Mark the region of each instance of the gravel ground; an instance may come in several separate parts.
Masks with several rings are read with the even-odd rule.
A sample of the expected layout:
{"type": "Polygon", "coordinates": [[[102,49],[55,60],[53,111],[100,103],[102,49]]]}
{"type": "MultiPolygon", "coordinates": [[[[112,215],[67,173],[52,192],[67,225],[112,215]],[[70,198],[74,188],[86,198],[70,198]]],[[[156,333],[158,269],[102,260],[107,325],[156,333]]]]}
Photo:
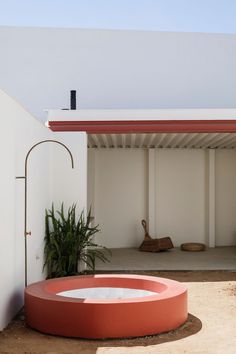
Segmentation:
{"type": "Polygon", "coordinates": [[[146,274],[166,277],[184,282],[188,286],[189,306],[189,314],[187,322],[177,330],[154,336],[130,339],[112,340],[87,340],[64,338],[42,334],[27,327],[21,314],[16,317],[4,331],[0,333],[0,353],[52,353],[116,354],[125,353],[142,354],[140,353],[151,354],[181,354],[185,353],[198,354],[236,354],[236,272],[197,271],[199,272],[142,272],[146,274]]]}

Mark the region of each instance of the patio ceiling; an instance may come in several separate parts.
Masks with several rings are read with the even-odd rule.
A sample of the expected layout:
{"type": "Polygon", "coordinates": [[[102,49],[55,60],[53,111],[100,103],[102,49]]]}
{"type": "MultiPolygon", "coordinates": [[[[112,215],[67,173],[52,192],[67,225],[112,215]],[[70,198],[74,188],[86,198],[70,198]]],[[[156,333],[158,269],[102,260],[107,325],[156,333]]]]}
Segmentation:
{"type": "Polygon", "coordinates": [[[153,133],[109,134],[101,133],[103,134],[96,133],[92,134],[88,134],[88,147],[91,148],[203,148],[232,149],[236,148],[236,133],[209,133],[153,133]]]}

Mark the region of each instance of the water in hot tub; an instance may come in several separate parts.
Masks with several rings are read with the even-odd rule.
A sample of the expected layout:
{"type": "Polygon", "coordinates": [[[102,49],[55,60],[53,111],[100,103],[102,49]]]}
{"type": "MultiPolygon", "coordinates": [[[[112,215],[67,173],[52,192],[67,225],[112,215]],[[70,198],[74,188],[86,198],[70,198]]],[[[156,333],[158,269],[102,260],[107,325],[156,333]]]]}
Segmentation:
{"type": "Polygon", "coordinates": [[[67,297],[73,298],[92,299],[118,299],[133,298],[157,295],[157,292],[147,291],[149,290],[135,289],[130,288],[108,287],[94,287],[92,288],[85,288],[69,290],[57,293],[57,295],[67,297]]]}

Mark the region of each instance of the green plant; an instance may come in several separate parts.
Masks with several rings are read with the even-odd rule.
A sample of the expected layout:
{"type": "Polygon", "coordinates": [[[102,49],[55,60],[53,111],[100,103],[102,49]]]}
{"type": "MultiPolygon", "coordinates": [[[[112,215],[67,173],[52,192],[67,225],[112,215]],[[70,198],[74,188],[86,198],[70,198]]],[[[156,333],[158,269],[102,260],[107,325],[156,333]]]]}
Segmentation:
{"type": "Polygon", "coordinates": [[[93,237],[99,230],[97,225],[93,227],[90,225],[91,215],[91,209],[86,217],[84,216],[84,212],[82,212],[77,221],[76,216],[76,205],[74,204],[69,208],[65,216],[63,202],[60,211],[54,211],[54,205],[52,204],[51,210],[46,210],[45,221],[45,241],[44,254],[45,258],[44,269],[46,268],[47,278],[53,278],[74,275],[78,274],[78,266],[79,262],[84,262],[90,270],[94,271],[96,257],[104,262],[108,261],[107,255],[105,253],[110,251],[106,248],[98,245],[93,241],[93,237]]]}

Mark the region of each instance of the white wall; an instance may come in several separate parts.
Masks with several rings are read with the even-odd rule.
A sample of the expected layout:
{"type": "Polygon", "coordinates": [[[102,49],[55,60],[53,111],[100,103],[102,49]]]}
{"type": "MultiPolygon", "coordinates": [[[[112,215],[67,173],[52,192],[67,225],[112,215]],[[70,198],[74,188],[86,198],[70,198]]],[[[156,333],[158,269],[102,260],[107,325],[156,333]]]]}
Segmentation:
{"type": "Polygon", "coordinates": [[[71,161],[68,152],[58,145],[53,145],[52,150],[52,154],[50,162],[51,166],[51,182],[52,200],[57,208],[60,208],[62,201],[67,209],[70,206],[75,202],[77,206],[77,213],[80,213],[83,209],[86,213],[87,201],[87,133],[71,132],[69,133],[53,133],[52,135],[53,139],[57,140],[65,144],[70,150],[73,156],[74,164],[74,169],[71,168],[71,161]]]}
{"type": "Polygon", "coordinates": [[[141,243],[143,236],[143,232],[140,224],[141,220],[146,218],[146,186],[147,180],[146,157],[146,151],[142,150],[116,149],[109,149],[105,150],[97,150],[95,153],[95,192],[94,199],[95,223],[99,223],[100,228],[102,231],[96,238],[97,243],[110,247],[128,247],[137,246],[141,243]]]}
{"type": "MultiPolygon", "coordinates": [[[[74,170],[72,167],[70,156],[68,152],[60,144],[48,143],[39,146],[33,151],[29,161],[29,172],[35,171],[33,175],[29,176],[28,193],[29,197],[28,210],[29,225],[28,229],[32,231],[32,237],[28,237],[29,259],[29,284],[42,279],[46,276],[42,272],[44,241],[44,229],[45,225],[44,221],[45,211],[45,207],[51,208],[53,202],[56,210],[59,210],[62,202],[64,203],[65,210],[75,202],[77,205],[77,213],[81,212],[84,208],[86,212],[87,198],[87,138],[85,133],[73,133],[69,134],[59,133],[52,133],[44,128],[44,140],[46,135],[51,139],[59,141],[65,144],[70,150],[73,156],[74,164],[74,170]],[[45,197],[47,200],[47,205],[45,205],[45,197]]],[[[27,126],[29,137],[33,136],[29,130],[27,126]]],[[[21,221],[23,219],[21,214],[21,221]]]]}
{"type": "MultiPolygon", "coordinates": [[[[0,92],[1,146],[1,182],[0,186],[1,196],[1,203],[0,264],[0,277],[1,285],[0,308],[0,330],[5,327],[14,314],[19,310],[23,303],[24,273],[24,227],[23,223],[24,207],[24,184],[23,180],[16,180],[15,177],[24,175],[24,159],[27,151],[36,141],[47,138],[49,134],[46,128],[34,118],[17,103],[2,91],[0,92]]],[[[36,260],[36,253],[38,252],[44,232],[44,209],[48,204],[50,196],[48,185],[49,180],[47,151],[44,146],[40,151],[36,151],[30,158],[29,163],[29,202],[28,225],[32,232],[32,236],[28,239],[29,263],[29,281],[38,280],[42,278],[42,257],[36,260]]]]}
{"type": "Polygon", "coordinates": [[[156,149],[156,235],[166,235],[170,236],[175,246],[179,246],[184,242],[205,242],[206,237],[205,222],[206,206],[205,169],[205,151],[198,149],[156,149]]]}
{"type": "Polygon", "coordinates": [[[216,153],[216,246],[229,245],[236,245],[236,150],[217,150],[216,153]]]}
{"type": "Polygon", "coordinates": [[[78,205],[78,210],[86,209],[87,187],[87,142],[85,133],[61,134],[53,134],[16,102],[2,91],[0,91],[0,110],[1,134],[0,143],[1,159],[0,194],[1,198],[0,217],[1,226],[0,241],[0,279],[1,285],[0,308],[0,331],[4,328],[15,314],[23,305],[24,277],[24,179],[16,179],[16,176],[24,176],[24,163],[27,152],[35,143],[47,139],[55,139],[65,143],[73,154],[76,169],[72,170],[68,153],[61,146],[48,143],[37,146],[28,157],[28,211],[27,215],[28,223],[28,230],[33,234],[27,238],[28,250],[28,284],[43,279],[44,275],[42,271],[43,261],[43,249],[45,208],[50,208],[53,200],[57,207],[63,200],[67,206],[76,201],[78,205]]]}
{"type": "Polygon", "coordinates": [[[29,28],[20,28],[0,27],[0,36],[1,53],[0,62],[0,86],[21,102],[33,113],[43,121],[47,117],[43,115],[43,108],[63,108],[69,106],[69,89],[78,89],[79,108],[210,108],[230,108],[235,107],[236,97],[236,73],[235,69],[236,47],[236,35],[220,34],[154,32],[131,31],[29,28]]]}
{"type": "MultiPolygon", "coordinates": [[[[209,240],[209,204],[208,200],[209,190],[208,179],[209,167],[208,150],[196,149],[155,149],[154,160],[154,168],[148,169],[148,151],[140,149],[89,149],[88,176],[89,204],[93,205],[94,209],[95,221],[100,224],[102,231],[101,235],[96,240],[111,248],[128,247],[138,247],[143,237],[143,232],[140,222],[142,218],[148,219],[148,195],[154,196],[151,213],[154,219],[151,236],[156,237],[170,236],[176,248],[185,242],[202,242],[208,244],[209,240]],[[154,185],[148,184],[148,174],[151,170],[154,174],[154,185]]],[[[236,171],[236,150],[216,150],[215,171],[215,228],[215,246],[236,245],[236,185],[235,181],[236,171]]]]}

